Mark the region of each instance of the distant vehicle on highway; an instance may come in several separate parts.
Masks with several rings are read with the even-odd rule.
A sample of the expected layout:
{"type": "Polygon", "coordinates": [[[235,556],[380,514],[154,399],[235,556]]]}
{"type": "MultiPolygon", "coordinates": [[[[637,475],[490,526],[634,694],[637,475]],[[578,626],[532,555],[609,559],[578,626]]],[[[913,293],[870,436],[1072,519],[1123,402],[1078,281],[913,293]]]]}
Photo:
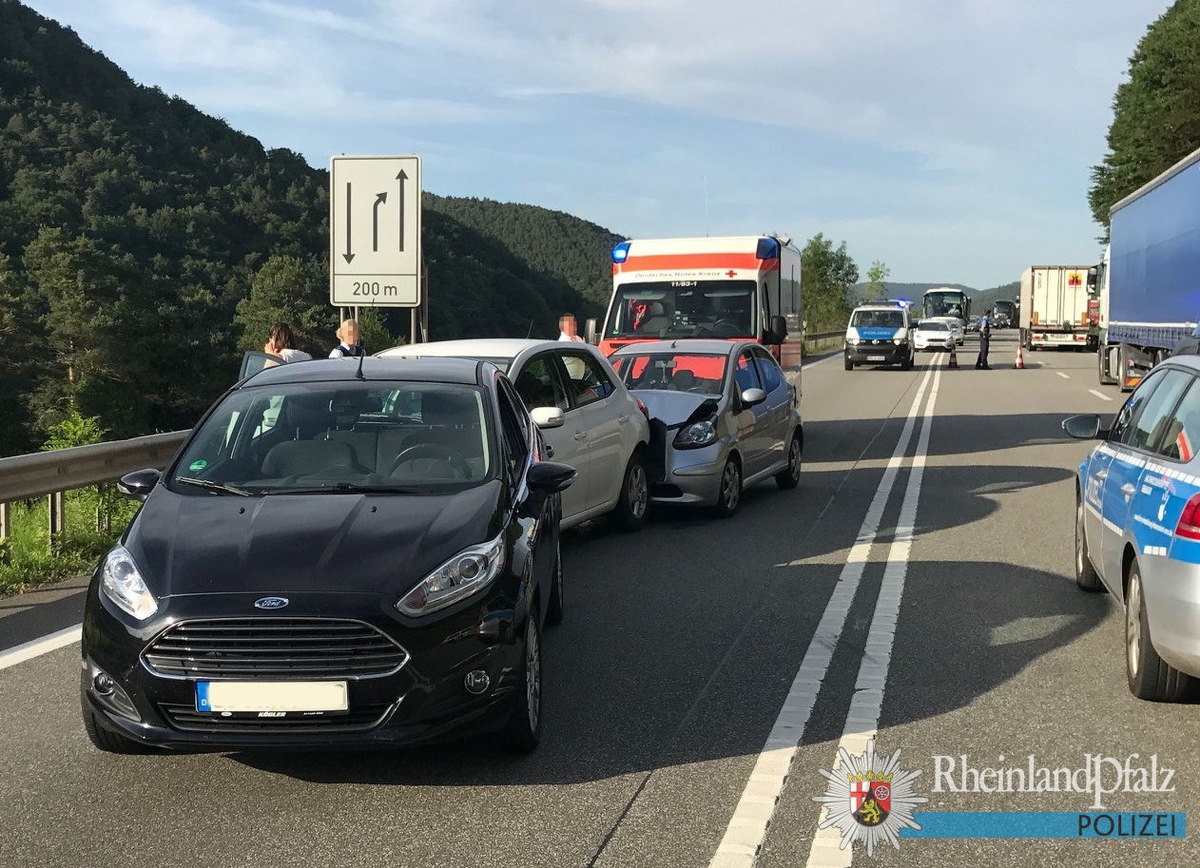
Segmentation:
{"type": "Polygon", "coordinates": [[[633,342],[678,338],[753,340],[769,348],[793,382],[798,383],[803,341],[803,309],[801,291],[801,254],[787,236],[768,235],[629,240],[616,244],[611,253],[613,285],[612,297],[598,337],[600,350],[607,356],[633,342]]]}
{"type": "Polygon", "coordinates": [[[381,351],[377,355],[384,358],[429,358],[460,357],[487,360],[506,373],[537,423],[555,461],[573,466],[579,471],[579,480],[562,494],[562,525],[565,530],[597,516],[609,515],[618,526],[631,532],[640,529],[646,521],[649,495],[646,471],[646,450],[651,438],[646,410],[629,393],[602,354],[593,346],[579,342],[508,339],[470,339],[405,345],[381,351]]]}
{"type": "Polygon", "coordinates": [[[658,502],[711,506],[719,517],[732,517],[740,504],[744,487],[773,476],[780,489],[793,489],[799,484],[803,443],[798,391],[786,379],[777,362],[763,346],[751,342],[689,341],[667,341],[629,345],[615,352],[610,360],[625,384],[644,402],[651,416],[652,437],[649,462],[652,499],[658,502]]]}
{"type": "Polygon", "coordinates": [[[972,332],[977,333],[980,329],[980,321],[981,317],[977,315],[971,315],[965,327],[965,332],[971,333],[972,332]]]}
{"type": "Polygon", "coordinates": [[[943,318],[920,320],[914,332],[914,349],[918,351],[926,350],[945,351],[953,350],[957,344],[950,326],[943,318]]]}
{"type": "Polygon", "coordinates": [[[846,330],[844,354],[844,368],[848,371],[861,364],[896,365],[908,370],[914,365],[913,326],[911,310],[907,303],[900,301],[882,301],[860,305],[852,311],[846,330]]]}
{"type": "Polygon", "coordinates": [[[563,584],[559,546],[559,494],[576,476],[572,467],[548,461],[541,436],[506,377],[489,364],[457,359],[418,362],[367,358],[360,361],[325,360],[275,366],[238,383],[209,410],[164,473],[146,469],[123,476],[120,490],[144,502],[129,528],[96,569],[87,592],[83,621],[81,698],[84,729],[99,750],[132,754],[153,746],[243,749],[413,744],[495,728],[514,751],[532,750],[542,730],[542,627],[562,617],[563,584]]]}
{"type": "Polygon", "coordinates": [[[954,317],[960,321],[960,326],[964,328],[971,312],[971,298],[966,291],[947,287],[927,289],[922,298],[922,318],[927,319],[946,316],[954,317]]]}
{"type": "Polygon", "coordinates": [[[1078,587],[1091,591],[1108,590],[1125,609],[1125,658],[1128,688],[1141,699],[1176,702],[1192,692],[1200,672],[1200,456],[1200,359],[1194,355],[1168,359],[1151,371],[1129,398],[1106,431],[1099,415],[1074,416],[1063,421],[1063,428],[1073,437],[1102,440],[1079,465],[1076,485],[1075,570],[1078,587]]]}
{"type": "Polygon", "coordinates": [[[994,330],[1013,328],[1018,322],[1018,315],[1019,305],[1017,301],[1000,299],[993,303],[991,325],[994,330]]]}
{"type": "Polygon", "coordinates": [[[955,317],[949,316],[943,317],[935,317],[925,321],[938,320],[946,323],[957,345],[962,346],[965,339],[965,325],[963,321],[955,317]]]}
{"type": "Polygon", "coordinates": [[[1036,265],[1026,269],[1021,276],[1021,293],[1019,306],[1020,324],[1020,340],[1023,346],[1032,351],[1050,347],[1069,347],[1081,350],[1095,349],[1094,306],[1090,304],[1087,283],[1088,266],[1036,265]]]}

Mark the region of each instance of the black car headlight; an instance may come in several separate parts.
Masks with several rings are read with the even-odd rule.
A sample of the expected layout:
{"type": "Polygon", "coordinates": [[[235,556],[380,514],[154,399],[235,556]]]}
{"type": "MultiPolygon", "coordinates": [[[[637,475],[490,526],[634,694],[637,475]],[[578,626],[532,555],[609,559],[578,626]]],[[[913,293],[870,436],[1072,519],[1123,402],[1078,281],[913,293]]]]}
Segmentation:
{"type": "Polygon", "coordinates": [[[137,620],[147,620],[158,610],[157,602],[146,585],[130,553],[122,545],[117,545],[108,554],[101,569],[101,589],[108,599],[137,620]]]}
{"type": "Polygon", "coordinates": [[[421,616],[443,608],[483,589],[495,579],[505,565],[504,532],[489,542],[465,549],[436,569],[396,603],[397,609],[408,615],[421,616]]]}
{"type": "Polygon", "coordinates": [[[698,448],[710,445],[716,441],[717,437],[716,427],[713,420],[703,420],[683,427],[675,437],[674,444],[679,449],[698,448]]]}

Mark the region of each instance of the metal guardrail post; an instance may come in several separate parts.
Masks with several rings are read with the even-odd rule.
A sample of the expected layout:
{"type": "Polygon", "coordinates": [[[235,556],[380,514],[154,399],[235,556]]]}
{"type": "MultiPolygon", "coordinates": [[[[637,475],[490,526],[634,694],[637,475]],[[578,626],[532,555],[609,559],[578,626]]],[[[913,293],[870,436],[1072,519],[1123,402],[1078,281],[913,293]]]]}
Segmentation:
{"type": "Polygon", "coordinates": [[[65,525],[65,496],[63,491],[57,491],[48,495],[48,530],[49,548],[52,553],[57,552],[65,525]]]}
{"type": "Polygon", "coordinates": [[[11,507],[9,502],[2,502],[0,505],[0,564],[7,565],[10,563],[11,555],[9,548],[9,541],[12,532],[11,527],[11,507]]]}

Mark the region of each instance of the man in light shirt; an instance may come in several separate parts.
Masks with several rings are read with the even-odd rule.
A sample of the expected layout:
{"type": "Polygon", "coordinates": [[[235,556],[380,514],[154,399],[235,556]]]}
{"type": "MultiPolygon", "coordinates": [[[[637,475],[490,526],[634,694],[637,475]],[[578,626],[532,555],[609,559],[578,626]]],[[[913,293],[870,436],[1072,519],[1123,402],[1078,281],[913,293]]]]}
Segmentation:
{"type": "Polygon", "coordinates": [[[566,313],[561,316],[559,321],[560,331],[559,341],[585,342],[583,337],[577,334],[577,323],[574,314],[566,313]]]}
{"type": "Polygon", "coordinates": [[[330,352],[329,358],[354,358],[364,355],[364,350],[359,344],[359,337],[360,331],[358,322],[353,319],[345,319],[335,334],[339,339],[339,345],[330,352]]]}

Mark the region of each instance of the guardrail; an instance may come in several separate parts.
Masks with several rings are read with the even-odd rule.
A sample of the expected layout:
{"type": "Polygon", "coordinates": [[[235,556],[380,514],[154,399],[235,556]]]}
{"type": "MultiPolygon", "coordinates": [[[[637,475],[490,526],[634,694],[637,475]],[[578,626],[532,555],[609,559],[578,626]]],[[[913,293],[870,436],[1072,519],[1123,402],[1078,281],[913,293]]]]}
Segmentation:
{"type": "Polygon", "coordinates": [[[0,543],[7,539],[11,532],[10,502],[44,496],[49,496],[49,531],[52,544],[65,525],[65,491],[114,480],[131,471],[149,467],[161,468],[167,465],[190,432],[183,431],[143,436],[130,439],[31,454],[0,458],[0,543]]]}

